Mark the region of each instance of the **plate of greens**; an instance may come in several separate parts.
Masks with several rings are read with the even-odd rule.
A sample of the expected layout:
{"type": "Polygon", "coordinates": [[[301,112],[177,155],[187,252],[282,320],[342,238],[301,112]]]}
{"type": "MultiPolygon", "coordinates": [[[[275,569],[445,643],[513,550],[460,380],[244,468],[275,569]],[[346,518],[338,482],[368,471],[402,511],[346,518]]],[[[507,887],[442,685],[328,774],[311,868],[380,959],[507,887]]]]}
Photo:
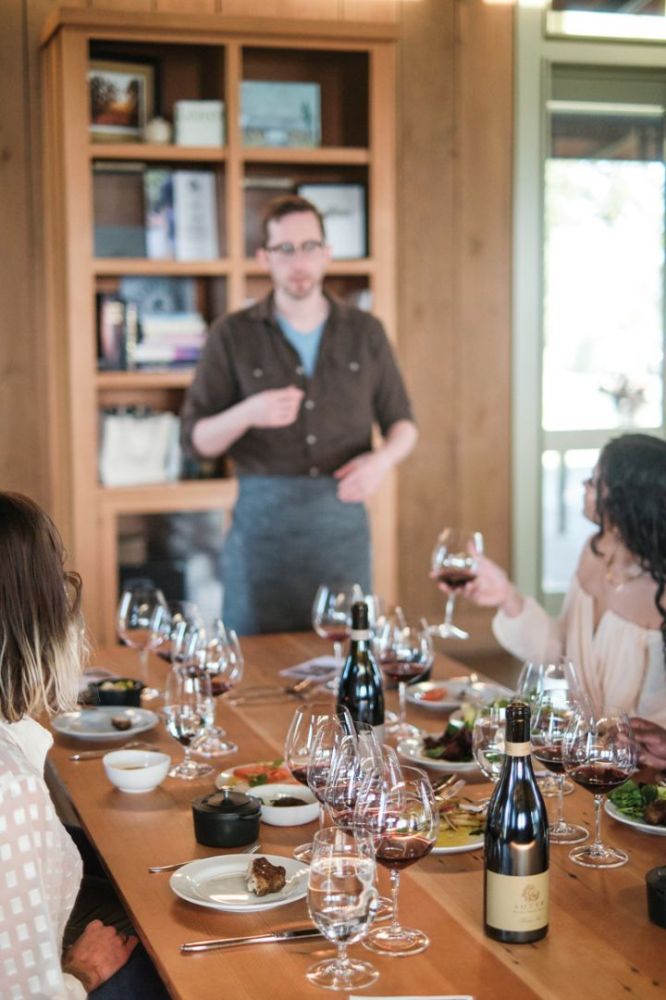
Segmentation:
{"type": "Polygon", "coordinates": [[[605,809],[609,816],[640,831],[651,835],[666,836],[666,786],[639,783],[631,779],[610,793],[605,804],[605,809]]]}

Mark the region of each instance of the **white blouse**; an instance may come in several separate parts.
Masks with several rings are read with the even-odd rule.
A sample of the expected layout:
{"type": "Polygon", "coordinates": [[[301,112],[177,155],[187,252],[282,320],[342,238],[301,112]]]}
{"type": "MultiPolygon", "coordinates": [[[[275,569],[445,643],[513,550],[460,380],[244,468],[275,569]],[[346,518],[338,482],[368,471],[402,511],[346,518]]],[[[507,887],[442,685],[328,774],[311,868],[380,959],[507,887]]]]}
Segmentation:
{"type": "Polygon", "coordinates": [[[46,754],[52,743],[52,736],[35,721],[27,718],[15,724],[0,722],[0,984],[0,997],[12,1000],[37,997],[53,1000],[78,1000],[87,996],[84,985],[75,977],[62,971],[61,956],[63,934],[81,883],[82,863],[77,849],[55,812],[43,775],[46,754]]]}
{"type": "Polygon", "coordinates": [[[498,610],[492,624],[493,632],[502,646],[521,659],[542,661],[565,653],[573,662],[597,711],[604,706],[618,706],[631,715],[639,716],[666,726],[666,670],[661,630],[643,628],[611,610],[606,609],[595,631],[593,598],[581,586],[578,577],[574,576],[564,602],[560,617],[554,620],[532,598],[526,598],[522,612],[513,618],[498,610]]]}

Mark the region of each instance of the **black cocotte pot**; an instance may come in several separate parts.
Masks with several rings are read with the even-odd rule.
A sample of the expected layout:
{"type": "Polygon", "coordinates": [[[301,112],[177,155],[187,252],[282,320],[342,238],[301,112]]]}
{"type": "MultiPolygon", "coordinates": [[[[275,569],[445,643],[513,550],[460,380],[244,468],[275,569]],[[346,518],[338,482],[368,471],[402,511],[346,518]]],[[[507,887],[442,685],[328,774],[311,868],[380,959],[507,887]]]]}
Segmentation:
{"type": "Polygon", "coordinates": [[[261,813],[261,801],[242,792],[226,788],[220,791],[195,799],[192,803],[192,807],[196,840],[203,845],[215,847],[230,848],[246,845],[258,839],[261,813]]]}

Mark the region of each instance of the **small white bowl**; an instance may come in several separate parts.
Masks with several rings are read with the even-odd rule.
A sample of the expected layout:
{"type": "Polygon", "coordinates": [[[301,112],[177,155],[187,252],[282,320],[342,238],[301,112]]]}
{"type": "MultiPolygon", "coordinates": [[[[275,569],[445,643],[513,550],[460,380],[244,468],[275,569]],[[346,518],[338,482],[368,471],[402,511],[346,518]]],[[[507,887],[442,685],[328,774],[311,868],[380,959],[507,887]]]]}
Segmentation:
{"type": "Polygon", "coordinates": [[[122,791],[135,794],[153,791],[166,777],[172,760],[167,754],[156,751],[128,750],[119,750],[105,754],[102,760],[106,774],[110,782],[122,791]]]}
{"type": "Polygon", "coordinates": [[[251,788],[248,793],[262,802],[261,819],[268,824],[278,826],[294,826],[306,824],[316,819],[319,813],[319,805],[314,795],[307,786],[301,784],[275,783],[251,788]],[[284,796],[295,797],[303,800],[305,804],[296,806],[277,806],[271,804],[274,800],[284,796]]]}

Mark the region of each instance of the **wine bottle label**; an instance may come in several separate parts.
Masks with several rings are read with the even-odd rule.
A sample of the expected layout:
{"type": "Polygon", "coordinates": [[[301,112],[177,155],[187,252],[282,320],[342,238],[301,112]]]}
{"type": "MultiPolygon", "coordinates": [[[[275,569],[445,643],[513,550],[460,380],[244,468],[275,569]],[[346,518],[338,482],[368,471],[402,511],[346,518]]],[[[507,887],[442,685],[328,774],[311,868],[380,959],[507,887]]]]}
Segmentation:
{"type": "Polygon", "coordinates": [[[364,640],[370,640],[370,630],[359,630],[351,629],[350,634],[350,639],[355,641],[364,640]]]}
{"type": "Polygon", "coordinates": [[[509,742],[505,742],[505,753],[509,756],[518,757],[529,756],[532,751],[532,746],[530,741],[517,743],[509,742]]]}
{"type": "Polygon", "coordinates": [[[514,876],[499,874],[486,870],[486,924],[501,931],[516,932],[537,930],[547,926],[549,918],[549,871],[530,876],[514,876]]]}

